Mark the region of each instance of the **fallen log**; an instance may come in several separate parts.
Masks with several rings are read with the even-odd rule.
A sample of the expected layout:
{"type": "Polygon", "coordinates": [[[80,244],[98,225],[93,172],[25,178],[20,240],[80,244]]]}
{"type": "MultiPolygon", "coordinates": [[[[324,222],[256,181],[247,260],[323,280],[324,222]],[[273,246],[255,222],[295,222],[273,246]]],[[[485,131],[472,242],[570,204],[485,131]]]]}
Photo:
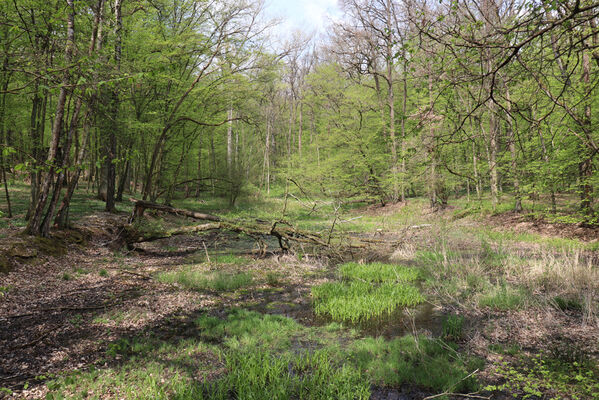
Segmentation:
{"type": "Polygon", "coordinates": [[[132,199],[131,197],[130,201],[134,203],[134,208],[133,213],[129,221],[131,223],[137,219],[143,216],[145,209],[151,209],[166,212],[172,214],[189,217],[195,219],[212,221],[217,222],[221,221],[220,217],[208,214],[202,213],[181,209],[177,209],[170,206],[158,204],[140,200],[132,199]]]}
{"type": "Polygon", "coordinates": [[[135,203],[133,212],[129,220],[129,224],[123,230],[124,240],[130,248],[133,243],[147,242],[179,235],[191,234],[216,230],[223,230],[245,234],[249,236],[272,236],[278,239],[279,245],[283,251],[289,250],[290,242],[326,247],[330,247],[330,243],[316,233],[297,229],[292,226],[288,222],[281,220],[271,222],[257,219],[253,221],[227,220],[219,216],[181,209],[133,199],[129,200],[135,203]],[[137,230],[133,223],[144,214],[145,209],[150,209],[175,215],[188,217],[193,219],[212,222],[190,226],[179,227],[158,232],[143,233],[137,230]]]}

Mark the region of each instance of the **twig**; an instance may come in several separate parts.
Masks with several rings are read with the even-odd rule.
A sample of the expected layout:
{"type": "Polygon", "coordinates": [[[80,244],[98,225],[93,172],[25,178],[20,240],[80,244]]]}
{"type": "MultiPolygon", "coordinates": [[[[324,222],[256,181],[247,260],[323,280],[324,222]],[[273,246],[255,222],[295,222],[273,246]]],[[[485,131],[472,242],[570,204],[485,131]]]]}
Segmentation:
{"type": "Polygon", "coordinates": [[[485,400],[489,400],[492,398],[489,396],[482,396],[474,394],[470,394],[452,393],[443,393],[436,395],[427,397],[422,400],[428,400],[436,398],[443,396],[455,396],[464,398],[479,399],[485,400]]]}
{"type": "MultiPolygon", "coordinates": [[[[438,398],[444,396],[460,396],[466,398],[483,399],[487,400],[491,398],[489,397],[479,396],[474,393],[470,394],[466,394],[452,393],[446,390],[445,392],[423,398],[422,400],[430,400],[438,398]]],[[[480,371],[477,369],[472,372],[451,386],[452,389],[460,383],[464,381],[480,371]]]]}
{"type": "Polygon", "coordinates": [[[204,247],[206,256],[209,263],[211,263],[211,262],[208,252],[206,245],[204,241],[202,241],[203,247],[204,247]]]}

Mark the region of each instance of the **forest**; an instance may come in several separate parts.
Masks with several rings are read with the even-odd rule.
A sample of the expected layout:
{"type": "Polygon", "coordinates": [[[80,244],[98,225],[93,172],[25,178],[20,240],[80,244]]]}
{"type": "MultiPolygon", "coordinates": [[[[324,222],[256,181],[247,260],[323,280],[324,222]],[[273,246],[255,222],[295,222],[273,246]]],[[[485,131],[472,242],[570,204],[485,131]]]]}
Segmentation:
{"type": "Polygon", "coordinates": [[[599,399],[599,195],[599,2],[592,0],[337,0],[336,13],[321,30],[285,30],[284,22],[267,11],[277,0],[0,0],[0,398],[249,399],[599,399]]]}

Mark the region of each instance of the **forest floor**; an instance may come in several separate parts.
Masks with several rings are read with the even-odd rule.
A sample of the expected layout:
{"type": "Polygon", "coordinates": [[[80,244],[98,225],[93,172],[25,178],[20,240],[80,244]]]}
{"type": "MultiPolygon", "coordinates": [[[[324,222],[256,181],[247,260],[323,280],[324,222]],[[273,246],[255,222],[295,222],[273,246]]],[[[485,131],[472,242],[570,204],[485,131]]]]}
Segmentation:
{"type": "MultiPolygon", "coordinates": [[[[253,239],[226,233],[173,237],[139,245],[132,252],[114,248],[113,241],[128,214],[123,210],[117,216],[93,210],[74,221],[73,230],[57,233],[50,241],[36,241],[20,236],[19,223],[10,223],[0,230],[0,247],[9,272],[0,274],[0,398],[139,398],[188,399],[211,398],[337,398],[406,399],[442,398],[599,399],[599,326],[598,321],[599,279],[596,229],[570,224],[552,224],[507,213],[482,219],[456,209],[434,212],[418,199],[384,208],[366,207],[348,210],[338,228],[345,233],[392,241],[392,249],[350,254],[344,260],[299,248],[287,255],[277,251],[276,243],[268,243],[269,254],[259,258],[253,239]],[[317,289],[345,281],[339,266],[349,261],[375,269],[387,265],[418,271],[414,284],[425,300],[384,315],[354,322],[315,311],[317,289]]],[[[178,206],[226,213],[230,216],[273,217],[272,209],[283,209],[281,200],[271,199],[254,208],[224,210],[215,203],[181,202],[178,206]]],[[[301,227],[326,232],[334,217],[310,214],[298,207],[286,208],[301,227]]],[[[183,219],[150,213],[148,224],[165,226],[192,223],[183,219]]]]}

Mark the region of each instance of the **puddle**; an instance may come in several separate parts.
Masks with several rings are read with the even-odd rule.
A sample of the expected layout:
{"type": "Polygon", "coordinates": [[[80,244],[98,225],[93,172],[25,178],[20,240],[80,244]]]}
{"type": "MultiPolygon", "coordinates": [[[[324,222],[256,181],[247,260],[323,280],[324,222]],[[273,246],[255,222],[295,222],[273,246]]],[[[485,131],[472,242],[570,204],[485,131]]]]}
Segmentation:
{"type": "Polygon", "coordinates": [[[293,319],[306,326],[323,326],[333,322],[337,322],[348,328],[353,328],[359,331],[363,336],[384,337],[388,339],[414,333],[437,337],[442,334],[442,326],[445,315],[428,302],[409,309],[398,309],[391,314],[357,323],[335,321],[330,316],[318,315],[314,312],[312,303],[308,300],[299,296],[297,292],[284,290],[264,293],[260,302],[247,308],[263,313],[279,315],[293,319]]]}
{"type": "MultiPolygon", "coordinates": [[[[342,322],[343,326],[353,328],[359,331],[363,336],[382,337],[389,339],[403,336],[409,334],[423,334],[427,336],[439,337],[442,333],[442,326],[444,315],[430,303],[424,303],[420,305],[409,309],[398,309],[390,314],[356,323],[346,322],[342,322]]],[[[327,324],[335,321],[329,317],[315,315],[315,320],[320,324],[327,324]]]]}

